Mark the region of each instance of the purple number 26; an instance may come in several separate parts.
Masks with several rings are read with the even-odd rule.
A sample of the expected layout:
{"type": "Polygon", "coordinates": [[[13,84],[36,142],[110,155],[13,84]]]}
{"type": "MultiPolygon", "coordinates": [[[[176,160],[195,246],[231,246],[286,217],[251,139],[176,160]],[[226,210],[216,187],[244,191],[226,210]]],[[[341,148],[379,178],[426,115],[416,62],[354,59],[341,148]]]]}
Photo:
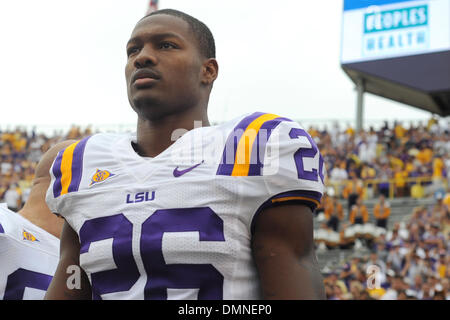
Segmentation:
{"type": "MultiPolygon", "coordinates": [[[[223,275],[211,264],[166,264],[162,250],[163,236],[165,232],[182,232],[199,231],[199,241],[225,241],[223,229],[223,220],[208,207],[196,208],[168,209],[155,211],[142,225],[142,231],[140,241],[141,258],[147,275],[147,280],[144,292],[144,298],[160,300],[167,299],[167,289],[198,289],[198,299],[217,300],[223,299],[223,275]]],[[[92,242],[112,238],[113,256],[117,269],[91,273],[92,290],[94,299],[101,299],[102,294],[129,290],[136,283],[140,276],[132,251],[132,224],[122,213],[113,216],[101,217],[86,221],[80,230],[81,253],[89,252],[89,247],[92,242]]]]}

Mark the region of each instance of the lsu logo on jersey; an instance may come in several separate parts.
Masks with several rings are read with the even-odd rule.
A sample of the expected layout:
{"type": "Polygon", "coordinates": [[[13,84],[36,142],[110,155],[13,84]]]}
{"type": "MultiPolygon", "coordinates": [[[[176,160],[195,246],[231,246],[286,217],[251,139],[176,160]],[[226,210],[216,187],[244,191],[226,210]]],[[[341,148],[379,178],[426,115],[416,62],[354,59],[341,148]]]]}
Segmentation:
{"type": "Polygon", "coordinates": [[[27,232],[27,231],[23,229],[23,240],[31,241],[32,242],[39,241],[34,235],[29,232],[27,232]]]}
{"type": "Polygon", "coordinates": [[[97,183],[98,183],[102,182],[115,175],[107,170],[101,170],[97,169],[97,170],[91,179],[91,182],[89,186],[91,186],[97,183]]]}

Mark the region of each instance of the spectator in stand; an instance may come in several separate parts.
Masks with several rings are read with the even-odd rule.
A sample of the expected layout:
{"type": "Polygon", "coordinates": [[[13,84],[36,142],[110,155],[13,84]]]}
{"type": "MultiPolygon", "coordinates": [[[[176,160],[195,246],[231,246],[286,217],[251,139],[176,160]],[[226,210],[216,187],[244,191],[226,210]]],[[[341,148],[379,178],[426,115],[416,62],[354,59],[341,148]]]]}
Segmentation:
{"type": "Polygon", "coordinates": [[[380,275],[381,282],[385,282],[384,281],[386,277],[387,267],[386,269],[386,264],[383,260],[379,259],[378,254],[378,253],[374,251],[370,253],[369,259],[365,265],[365,270],[366,270],[371,266],[375,265],[379,267],[380,269],[381,274],[380,275]]]}
{"type": "Polygon", "coordinates": [[[418,243],[422,241],[422,239],[421,237],[418,223],[414,223],[409,225],[409,231],[407,241],[411,243],[418,243]]]}
{"type": "Polygon", "coordinates": [[[332,289],[333,287],[333,295],[336,299],[337,300],[342,300],[342,295],[347,293],[347,289],[346,285],[343,281],[338,278],[338,274],[337,270],[333,270],[328,276],[328,277],[324,278],[324,283],[327,285],[331,286],[332,289]],[[336,291],[336,287],[340,289],[336,291]]]}
{"type": "Polygon", "coordinates": [[[332,285],[325,283],[325,289],[326,299],[329,300],[336,300],[334,294],[334,290],[332,285]]]}
{"type": "Polygon", "coordinates": [[[376,179],[376,171],[373,167],[366,163],[363,163],[362,166],[360,174],[361,178],[364,182],[367,182],[367,197],[370,199],[374,197],[375,189],[374,191],[375,186],[373,182],[369,182],[376,179]]]}
{"type": "Polygon", "coordinates": [[[433,298],[434,292],[431,287],[426,281],[422,286],[422,290],[418,293],[418,299],[423,300],[432,300],[433,298]]]}
{"type": "Polygon", "coordinates": [[[394,181],[395,191],[395,196],[398,197],[403,197],[407,196],[408,192],[407,184],[406,182],[406,178],[408,178],[408,172],[405,170],[403,170],[403,164],[399,164],[394,167],[394,169],[393,173],[395,182],[394,181]]]}
{"type": "MultiPolygon", "coordinates": [[[[12,155],[11,155],[6,152],[5,155],[4,159],[1,164],[0,171],[1,169],[0,174],[4,176],[10,176],[13,170],[13,159],[12,155]]],[[[8,148],[7,150],[9,150],[8,148]]],[[[4,150],[3,152],[5,152],[4,150]]]]}
{"type": "Polygon", "coordinates": [[[445,193],[444,191],[445,189],[444,183],[445,179],[444,179],[446,172],[444,171],[445,169],[445,165],[443,159],[443,154],[439,153],[438,154],[434,156],[432,162],[433,172],[432,176],[433,182],[433,188],[435,192],[441,190],[445,193]]]}
{"type": "Polygon", "coordinates": [[[336,190],[339,195],[341,194],[342,187],[342,183],[346,181],[348,178],[348,174],[345,168],[345,162],[337,160],[330,172],[329,180],[331,185],[336,186],[336,190]]]}
{"type": "Polygon", "coordinates": [[[357,253],[353,255],[352,254],[350,265],[350,270],[355,274],[357,270],[361,268],[362,267],[361,262],[362,257],[358,254],[357,253]]]}
{"type": "Polygon", "coordinates": [[[420,162],[420,164],[424,166],[431,163],[433,156],[433,151],[424,140],[420,145],[419,149],[419,153],[416,155],[416,159],[420,162]]]}
{"type": "Polygon", "coordinates": [[[361,132],[360,137],[358,137],[357,142],[358,158],[363,162],[372,163],[376,156],[376,144],[369,140],[365,132],[361,132]]]}
{"type": "Polygon", "coordinates": [[[340,223],[344,218],[344,213],[342,204],[338,201],[337,197],[333,195],[332,197],[327,197],[327,200],[324,205],[324,214],[327,221],[327,225],[336,232],[338,232],[340,223]]]}
{"type": "Polygon", "coordinates": [[[400,223],[396,222],[393,227],[393,229],[388,231],[386,235],[386,239],[388,248],[389,248],[394,244],[398,242],[402,245],[403,245],[407,237],[408,236],[407,231],[402,228],[401,227],[400,223]]]}
{"type": "Polygon", "coordinates": [[[397,299],[395,300],[407,300],[408,298],[408,297],[405,290],[402,289],[398,291],[397,299]]]}
{"type": "Polygon", "coordinates": [[[6,203],[8,208],[12,211],[17,212],[21,206],[21,196],[18,190],[18,189],[17,185],[13,184],[11,184],[7,191],[6,191],[4,195],[4,199],[6,203]]]}
{"type": "Polygon", "coordinates": [[[445,250],[441,251],[441,252],[439,256],[439,259],[436,264],[436,271],[440,278],[442,279],[446,277],[448,273],[448,271],[449,259],[446,257],[445,250]]]}
{"type": "Polygon", "coordinates": [[[415,251],[415,247],[413,247],[410,252],[410,253],[406,255],[405,260],[405,264],[400,274],[403,278],[407,278],[408,283],[413,283],[416,276],[419,275],[426,273],[426,267],[423,260],[419,257],[415,251]]]}
{"type": "Polygon", "coordinates": [[[409,220],[409,223],[412,224],[416,223],[422,231],[421,231],[422,233],[426,222],[428,218],[427,214],[428,215],[426,207],[422,206],[421,206],[414,208],[413,212],[409,220]]]}
{"type": "Polygon", "coordinates": [[[81,133],[80,128],[79,126],[72,125],[71,130],[70,128],[68,135],[67,133],[67,138],[70,139],[79,139],[81,137],[81,133]]]}
{"type": "Polygon", "coordinates": [[[426,232],[423,237],[425,243],[429,249],[434,248],[443,248],[445,239],[444,235],[439,231],[440,227],[439,224],[434,223],[429,227],[429,231],[426,232]]]}
{"type": "Polygon", "coordinates": [[[368,222],[369,218],[369,214],[367,208],[362,202],[362,201],[361,197],[357,197],[356,203],[351,209],[349,220],[353,225],[356,224],[364,224],[368,222]]]}
{"type": "Polygon", "coordinates": [[[443,290],[441,285],[439,285],[434,291],[433,300],[446,300],[446,295],[444,291],[443,290]]]}
{"type": "Polygon", "coordinates": [[[385,199],[385,195],[381,194],[378,203],[375,205],[374,210],[374,216],[376,220],[376,226],[381,227],[385,229],[387,229],[388,218],[389,218],[391,211],[389,201],[388,203],[385,199]]]}
{"type": "Polygon", "coordinates": [[[403,256],[400,252],[400,243],[395,243],[391,248],[389,251],[388,256],[386,262],[390,263],[391,267],[396,273],[400,273],[402,269],[403,261],[403,256]]]}
{"type": "Polygon", "coordinates": [[[343,191],[343,197],[348,200],[348,207],[349,213],[354,204],[356,204],[358,198],[362,198],[363,196],[363,186],[361,180],[359,180],[355,172],[351,172],[351,180],[348,182],[343,191]]]}
{"type": "Polygon", "coordinates": [[[431,215],[434,221],[434,222],[439,223],[445,215],[449,212],[449,208],[447,206],[444,202],[444,199],[445,193],[441,191],[437,191],[434,196],[436,200],[436,202],[433,206],[431,211],[431,215]]]}
{"type": "Polygon", "coordinates": [[[393,173],[388,163],[384,163],[386,164],[383,164],[381,169],[377,178],[381,180],[378,186],[378,187],[380,194],[383,194],[387,199],[390,195],[389,196],[390,188],[390,181],[393,177],[393,173]]]}
{"type": "Polygon", "coordinates": [[[403,289],[404,285],[403,284],[402,277],[397,274],[393,277],[391,287],[387,289],[385,294],[382,296],[380,300],[397,300],[399,292],[403,289]]]}
{"type": "Polygon", "coordinates": [[[351,299],[356,300],[363,300],[364,296],[362,295],[364,291],[364,287],[363,286],[360,282],[355,280],[350,283],[350,287],[351,299]]]}
{"type": "Polygon", "coordinates": [[[348,289],[350,286],[350,282],[356,278],[357,273],[357,269],[353,271],[349,263],[348,263],[343,266],[343,267],[340,274],[339,275],[339,279],[343,281],[348,289]]]}
{"type": "Polygon", "coordinates": [[[337,285],[334,285],[333,287],[334,295],[334,299],[332,300],[346,300],[345,298],[345,294],[342,289],[343,288],[337,285]]]}
{"type": "Polygon", "coordinates": [[[418,274],[414,277],[414,281],[410,284],[409,290],[413,292],[415,297],[417,298],[422,289],[423,283],[424,283],[423,278],[424,277],[420,274],[418,274]]]}

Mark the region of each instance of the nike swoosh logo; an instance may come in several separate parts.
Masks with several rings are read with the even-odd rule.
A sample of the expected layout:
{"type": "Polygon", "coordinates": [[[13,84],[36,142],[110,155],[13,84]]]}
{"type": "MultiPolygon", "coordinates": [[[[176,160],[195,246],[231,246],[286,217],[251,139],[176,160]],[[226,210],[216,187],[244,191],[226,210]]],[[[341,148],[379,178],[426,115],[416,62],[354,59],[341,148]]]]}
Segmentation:
{"type": "Polygon", "coordinates": [[[204,163],[204,160],[201,160],[203,161],[191,167],[184,170],[178,170],[178,167],[175,168],[173,172],[174,177],[179,177],[191,171],[203,163],[204,163]]]}

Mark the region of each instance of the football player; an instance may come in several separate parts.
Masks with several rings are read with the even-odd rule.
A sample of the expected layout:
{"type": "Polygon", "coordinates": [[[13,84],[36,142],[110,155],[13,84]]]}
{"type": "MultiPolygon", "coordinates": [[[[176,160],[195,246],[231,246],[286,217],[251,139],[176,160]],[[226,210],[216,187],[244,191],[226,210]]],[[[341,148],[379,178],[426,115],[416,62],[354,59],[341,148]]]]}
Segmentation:
{"type": "Polygon", "coordinates": [[[218,74],[214,40],[210,30],[200,21],[182,12],[167,9],[153,12],[138,21],[126,46],[128,59],[125,70],[129,102],[138,117],[136,134],[97,134],[73,144],[57,156],[51,169],[52,183],[47,193],[47,202],[52,211],[65,219],[61,241],[61,259],[45,299],[325,299],[323,283],[315,255],[313,237],[313,211],[322,197],[324,176],[323,160],[313,140],[299,124],[275,114],[256,112],[217,126],[209,126],[207,110],[210,93],[218,74]],[[81,287],[67,288],[67,268],[74,265],[81,267],[81,287]]]}
{"type": "Polygon", "coordinates": [[[4,205],[0,204],[0,299],[9,300],[26,300],[30,299],[37,300],[43,299],[59,260],[59,240],[64,220],[52,214],[45,202],[45,195],[50,182],[49,170],[56,155],[60,151],[76,141],[69,140],[57,144],[46,152],[36,167],[35,176],[29,198],[22,209],[17,213],[10,210],[4,205]]]}

